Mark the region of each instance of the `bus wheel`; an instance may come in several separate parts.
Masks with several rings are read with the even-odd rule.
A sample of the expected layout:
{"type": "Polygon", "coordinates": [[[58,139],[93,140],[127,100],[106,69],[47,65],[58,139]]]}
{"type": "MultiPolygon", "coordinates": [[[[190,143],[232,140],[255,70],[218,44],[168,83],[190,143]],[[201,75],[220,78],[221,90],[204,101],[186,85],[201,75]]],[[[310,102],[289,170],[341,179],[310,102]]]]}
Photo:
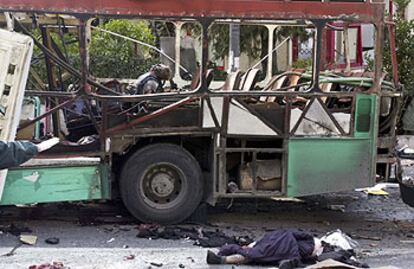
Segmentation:
{"type": "Polygon", "coordinates": [[[203,195],[203,186],[202,173],[199,165],[195,158],[186,150],[174,144],[154,144],[145,147],[134,153],[128,160],[122,170],[120,182],[120,187],[122,199],[130,213],[139,220],[146,223],[157,223],[164,224],[177,223],[183,221],[191,215],[200,203],[203,195]]]}

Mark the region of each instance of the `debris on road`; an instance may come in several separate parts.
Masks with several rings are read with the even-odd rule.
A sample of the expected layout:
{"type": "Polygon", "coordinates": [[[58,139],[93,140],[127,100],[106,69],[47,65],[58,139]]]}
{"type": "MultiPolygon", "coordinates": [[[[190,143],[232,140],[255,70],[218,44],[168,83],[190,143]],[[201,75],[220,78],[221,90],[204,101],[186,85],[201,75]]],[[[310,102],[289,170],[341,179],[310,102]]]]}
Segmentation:
{"type": "Polygon", "coordinates": [[[35,245],[37,241],[37,236],[31,235],[22,235],[24,234],[20,235],[20,238],[19,238],[22,243],[30,245],[35,245]]]}
{"type": "Polygon", "coordinates": [[[414,240],[400,240],[400,243],[405,244],[414,244],[414,240]]]}
{"type": "Polygon", "coordinates": [[[331,210],[336,211],[345,212],[345,205],[328,205],[327,208],[331,210]]]}
{"type": "Polygon", "coordinates": [[[389,193],[383,190],[388,187],[394,187],[395,184],[398,188],[398,184],[384,183],[380,183],[372,187],[364,188],[359,188],[354,191],[363,192],[369,195],[381,196],[385,196],[389,195],[389,193]]]}
{"type": "Polygon", "coordinates": [[[357,267],[346,264],[332,259],[328,259],[328,260],[323,261],[306,267],[306,269],[331,269],[335,268],[348,269],[357,269],[357,267]]]}
{"type": "Polygon", "coordinates": [[[362,239],[376,241],[381,241],[382,239],[381,237],[375,236],[370,236],[355,234],[352,235],[352,236],[357,239],[362,239]]]}
{"type": "Polygon", "coordinates": [[[0,227],[0,231],[2,231],[4,233],[8,233],[15,236],[19,236],[23,233],[32,233],[32,230],[29,228],[25,226],[19,225],[21,224],[15,225],[17,224],[9,224],[11,225],[1,226],[0,227]]]}
{"type": "Polygon", "coordinates": [[[191,257],[187,257],[187,259],[188,259],[193,263],[196,261],[191,257]]]}
{"type": "Polygon", "coordinates": [[[163,263],[161,263],[151,262],[150,265],[158,267],[162,267],[163,265],[163,263]]]}
{"type": "Polygon", "coordinates": [[[13,247],[9,252],[2,255],[1,256],[5,257],[9,257],[14,255],[15,251],[20,247],[23,245],[20,243],[19,243],[14,247],[13,247]]]}
{"type": "Polygon", "coordinates": [[[194,245],[205,247],[219,247],[225,244],[236,244],[240,243],[244,244],[248,244],[252,242],[252,239],[247,236],[241,236],[237,237],[233,236],[228,236],[221,231],[217,229],[213,230],[203,230],[202,228],[190,227],[190,228],[178,226],[171,226],[163,227],[156,225],[141,224],[137,227],[139,231],[137,235],[138,238],[146,238],[150,240],[155,239],[166,239],[173,240],[186,239],[190,239],[195,241],[194,245]]]}
{"type": "Polygon", "coordinates": [[[321,239],[324,242],[330,244],[330,245],[339,247],[342,249],[346,250],[350,250],[354,249],[359,246],[358,242],[357,242],[341,231],[342,230],[337,229],[339,230],[332,231],[324,235],[321,239]]]}
{"type": "Polygon", "coordinates": [[[115,238],[109,238],[111,239],[107,240],[107,243],[111,243],[115,241],[115,238]]]}
{"type": "Polygon", "coordinates": [[[132,254],[131,255],[125,256],[124,259],[125,261],[130,260],[134,260],[136,256],[132,254]]]}
{"type": "Polygon", "coordinates": [[[48,263],[46,263],[39,265],[32,265],[27,268],[29,269],[69,269],[67,266],[66,268],[62,262],[52,262],[52,264],[48,263]]]}
{"type": "Polygon", "coordinates": [[[45,239],[45,243],[54,245],[59,244],[60,240],[60,239],[56,237],[53,237],[45,239]]]}

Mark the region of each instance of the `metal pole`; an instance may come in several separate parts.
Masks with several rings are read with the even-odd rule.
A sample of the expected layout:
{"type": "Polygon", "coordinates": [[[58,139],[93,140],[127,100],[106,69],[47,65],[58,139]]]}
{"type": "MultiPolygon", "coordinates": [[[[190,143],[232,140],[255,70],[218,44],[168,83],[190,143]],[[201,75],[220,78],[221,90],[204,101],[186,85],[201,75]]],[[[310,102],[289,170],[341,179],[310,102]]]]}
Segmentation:
{"type": "Polygon", "coordinates": [[[240,25],[238,24],[230,24],[229,27],[229,68],[228,66],[229,73],[238,70],[240,67],[240,25]]]}
{"type": "MultiPolygon", "coordinates": [[[[50,91],[54,91],[57,89],[55,73],[55,68],[50,58],[46,53],[45,55],[45,59],[47,76],[48,84],[48,90],[50,91]]],[[[57,137],[59,136],[60,125],[59,122],[59,111],[53,109],[54,105],[50,103],[46,106],[56,112],[52,114],[53,135],[57,137]]],[[[40,26],[41,33],[43,45],[47,47],[50,50],[52,50],[50,32],[45,26],[40,26]]],[[[47,131],[51,131],[47,129],[48,125],[47,123],[46,126],[47,131]]],[[[48,119],[47,117],[46,121],[48,124],[49,118],[48,119]]],[[[59,100],[55,99],[55,103],[59,102],[57,101],[59,100]]],[[[49,100],[46,101],[49,102],[49,100]]]]}
{"type": "Polygon", "coordinates": [[[322,38],[323,30],[326,24],[326,21],[320,20],[316,21],[312,21],[316,28],[313,52],[312,76],[312,81],[310,89],[311,92],[319,92],[321,91],[319,85],[320,72],[321,62],[321,54],[322,38]]]}

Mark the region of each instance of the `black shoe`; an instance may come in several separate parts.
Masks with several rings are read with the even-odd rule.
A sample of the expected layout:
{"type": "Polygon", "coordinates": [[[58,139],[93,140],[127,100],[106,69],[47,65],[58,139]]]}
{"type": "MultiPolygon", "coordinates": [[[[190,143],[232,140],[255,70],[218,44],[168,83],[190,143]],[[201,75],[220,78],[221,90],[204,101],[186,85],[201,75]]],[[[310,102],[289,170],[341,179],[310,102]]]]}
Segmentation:
{"type": "Polygon", "coordinates": [[[298,260],[296,259],[289,259],[287,260],[283,260],[279,263],[279,267],[277,268],[282,269],[293,269],[297,267],[298,265],[298,260]]]}
{"type": "Polygon", "coordinates": [[[206,258],[207,264],[223,264],[224,262],[224,257],[220,256],[209,250],[208,249],[207,256],[207,260],[206,258]]]}

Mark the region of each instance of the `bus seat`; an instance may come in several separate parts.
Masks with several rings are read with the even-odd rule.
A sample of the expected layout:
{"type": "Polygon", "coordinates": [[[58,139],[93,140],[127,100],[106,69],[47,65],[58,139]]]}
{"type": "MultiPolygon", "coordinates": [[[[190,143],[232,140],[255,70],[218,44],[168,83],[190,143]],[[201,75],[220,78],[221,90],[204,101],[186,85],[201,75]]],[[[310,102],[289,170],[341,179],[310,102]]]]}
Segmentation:
{"type": "Polygon", "coordinates": [[[238,71],[232,72],[229,74],[228,75],[225,82],[223,86],[220,90],[226,91],[230,91],[237,90],[239,87],[241,78],[241,74],[240,70],[236,70],[238,71]]]}
{"type": "Polygon", "coordinates": [[[241,78],[240,86],[240,90],[243,91],[251,91],[254,87],[258,79],[259,69],[249,69],[241,78]]]}
{"type": "MultiPolygon", "coordinates": [[[[288,76],[285,74],[280,74],[282,75],[278,75],[271,79],[271,81],[266,85],[264,89],[267,90],[273,91],[277,91],[281,88],[282,88],[284,84],[287,80],[288,76]]],[[[276,100],[276,96],[262,96],[260,100],[264,102],[273,102],[276,100]]]]}
{"type": "MultiPolygon", "coordinates": [[[[325,93],[330,92],[333,86],[333,83],[321,83],[319,86],[322,92],[325,93]]],[[[324,103],[325,101],[326,103],[327,97],[321,97],[321,99],[324,103]]]]}
{"type": "MultiPolygon", "coordinates": [[[[191,89],[194,90],[200,86],[201,80],[200,76],[200,72],[196,72],[196,73],[193,78],[191,84],[191,89]]],[[[206,84],[207,88],[209,87],[214,77],[213,70],[214,69],[208,69],[206,73],[206,84]]]]}
{"type": "Polygon", "coordinates": [[[209,88],[212,81],[213,81],[214,77],[213,69],[208,69],[206,73],[206,82],[207,88],[209,88]]]}

